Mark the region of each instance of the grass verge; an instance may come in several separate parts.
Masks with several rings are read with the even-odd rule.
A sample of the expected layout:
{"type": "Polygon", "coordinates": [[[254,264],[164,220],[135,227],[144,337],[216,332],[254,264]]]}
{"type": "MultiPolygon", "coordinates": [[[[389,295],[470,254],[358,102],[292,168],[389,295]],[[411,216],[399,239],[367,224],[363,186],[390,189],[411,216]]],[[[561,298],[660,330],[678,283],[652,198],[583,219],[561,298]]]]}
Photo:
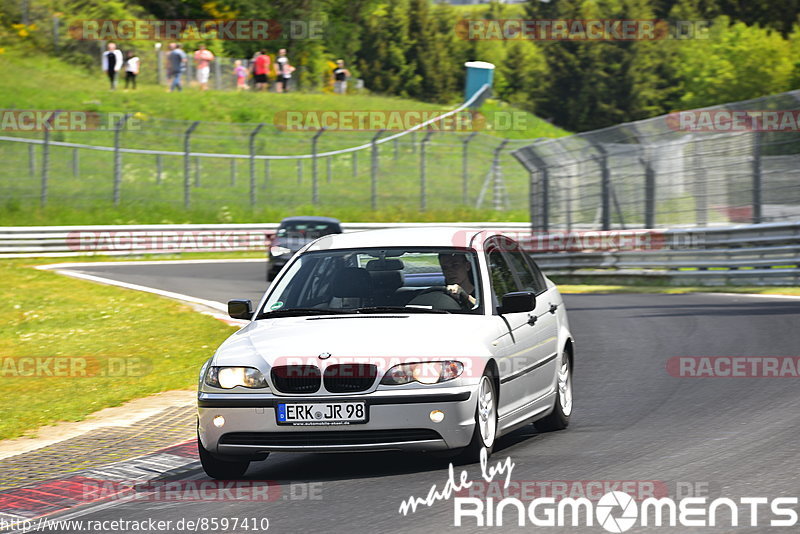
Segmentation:
{"type": "Polygon", "coordinates": [[[8,439],[27,434],[44,425],[62,421],[79,421],[89,414],[104,408],[119,405],[129,400],[164,391],[192,387],[202,364],[231,332],[231,328],[180,303],[153,295],[64,277],[57,274],[33,269],[32,265],[57,261],[5,260],[0,265],[0,299],[5,304],[0,311],[0,378],[3,382],[3,394],[0,400],[0,439],[8,439]]]}

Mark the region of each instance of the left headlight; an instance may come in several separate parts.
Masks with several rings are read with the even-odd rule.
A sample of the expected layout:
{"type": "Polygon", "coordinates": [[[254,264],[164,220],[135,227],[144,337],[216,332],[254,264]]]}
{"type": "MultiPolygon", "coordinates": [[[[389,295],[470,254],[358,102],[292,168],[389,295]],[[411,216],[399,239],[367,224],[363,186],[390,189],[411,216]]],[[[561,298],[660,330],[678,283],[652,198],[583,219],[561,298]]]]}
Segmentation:
{"type": "Polygon", "coordinates": [[[402,364],[393,367],[387,371],[381,381],[382,385],[399,385],[414,382],[418,382],[424,384],[433,384],[452,380],[460,376],[463,371],[463,365],[460,361],[446,360],[445,361],[425,362],[402,364]]]}
{"type": "Polygon", "coordinates": [[[291,253],[291,249],[285,247],[279,246],[275,245],[277,246],[271,246],[270,248],[270,252],[274,257],[280,256],[291,253]]]}
{"type": "Polygon", "coordinates": [[[205,377],[205,384],[214,387],[225,389],[231,389],[238,386],[255,389],[268,387],[265,377],[258,369],[249,367],[224,367],[210,366],[207,371],[205,377]]]}

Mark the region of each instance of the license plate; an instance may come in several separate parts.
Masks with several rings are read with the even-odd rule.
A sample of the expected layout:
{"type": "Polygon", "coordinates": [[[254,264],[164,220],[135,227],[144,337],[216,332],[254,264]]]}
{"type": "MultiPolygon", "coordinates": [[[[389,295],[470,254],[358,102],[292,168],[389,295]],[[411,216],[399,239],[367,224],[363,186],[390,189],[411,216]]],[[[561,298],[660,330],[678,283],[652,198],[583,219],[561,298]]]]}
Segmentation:
{"type": "Polygon", "coordinates": [[[277,411],[277,424],[308,426],[321,425],[345,425],[366,423],[368,419],[367,407],[365,402],[348,402],[344,403],[307,403],[297,404],[279,403],[277,411]]]}

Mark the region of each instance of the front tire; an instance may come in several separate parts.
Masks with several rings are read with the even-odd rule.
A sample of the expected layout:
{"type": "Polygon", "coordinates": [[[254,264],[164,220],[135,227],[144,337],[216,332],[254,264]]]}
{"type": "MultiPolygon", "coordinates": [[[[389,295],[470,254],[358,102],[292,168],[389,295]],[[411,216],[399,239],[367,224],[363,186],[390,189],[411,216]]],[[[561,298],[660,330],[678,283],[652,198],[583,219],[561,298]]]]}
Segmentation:
{"type": "Polygon", "coordinates": [[[457,464],[469,464],[478,462],[481,456],[481,452],[485,450],[487,459],[491,456],[497,435],[497,395],[494,380],[488,369],[482,376],[478,386],[478,398],[475,416],[475,427],[472,439],[469,445],[463,449],[456,459],[457,464]]]}
{"type": "Polygon", "coordinates": [[[240,479],[248,469],[250,462],[249,460],[222,460],[214,456],[204,448],[198,436],[197,443],[199,456],[203,469],[207,475],[215,479],[224,480],[240,479]]]}
{"type": "Polygon", "coordinates": [[[553,410],[551,414],[534,423],[535,428],[541,432],[546,432],[566,429],[568,426],[573,407],[572,378],[572,372],[569,354],[565,351],[563,354],[557,377],[557,393],[553,410]]]}

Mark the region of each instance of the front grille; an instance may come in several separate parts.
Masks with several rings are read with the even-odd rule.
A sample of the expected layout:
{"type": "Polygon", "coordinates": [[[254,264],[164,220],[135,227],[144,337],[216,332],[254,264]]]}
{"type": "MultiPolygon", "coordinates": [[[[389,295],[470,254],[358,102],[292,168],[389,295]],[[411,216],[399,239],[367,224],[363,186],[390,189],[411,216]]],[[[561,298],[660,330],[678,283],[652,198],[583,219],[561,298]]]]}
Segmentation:
{"type": "Polygon", "coordinates": [[[311,365],[287,365],[273,367],[271,371],[271,377],[273,385],[277,391],[285,393],[293,393],[297,394],[308,393],[315,393],[320,389],[321,381],[321,374],[318,367],[311,365]]]}
{"type": "Polygon", "coordinates": [[[377,366],[372,364],[334,364],[326,368],[324,374],[323,379],[326,390],[333,393],[346,393],[359,392],[367,390],[373,385],[377,376],[377,366]]]}
{"type": "Polygon", "coordinates": [[[442,440],[441,434],[431,429],[397,429],[395,430],[320,431],[276,432],[240,432],[224,434],[219,441],[219,445],[284,446],[306,446],[349,445],[391,443],[397,443],[430,440],[442,440]]]}

